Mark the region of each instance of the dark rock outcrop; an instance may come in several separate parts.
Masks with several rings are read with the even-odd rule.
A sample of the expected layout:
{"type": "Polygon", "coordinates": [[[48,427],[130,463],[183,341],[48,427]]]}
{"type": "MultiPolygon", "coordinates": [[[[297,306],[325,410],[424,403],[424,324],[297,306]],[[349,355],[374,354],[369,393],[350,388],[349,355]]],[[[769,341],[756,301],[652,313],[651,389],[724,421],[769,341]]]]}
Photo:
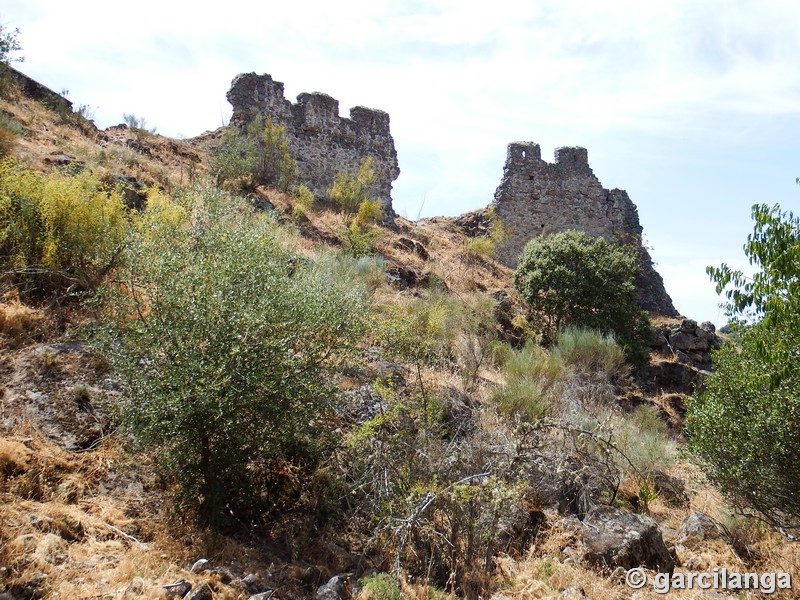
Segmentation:
{"type": "Polygon", "coordinates": [[[667,548],[657,524],[652,518],[640,514],[624,512],[611,506],[601,506],[593,509],[583,522],[586,527],[583,537],[585,548],[584,558],[589,562],[607,568],[621,567],[628,569],[644,566],[660,572],[672,573],[674,566],[674,560],[667,548]]]}

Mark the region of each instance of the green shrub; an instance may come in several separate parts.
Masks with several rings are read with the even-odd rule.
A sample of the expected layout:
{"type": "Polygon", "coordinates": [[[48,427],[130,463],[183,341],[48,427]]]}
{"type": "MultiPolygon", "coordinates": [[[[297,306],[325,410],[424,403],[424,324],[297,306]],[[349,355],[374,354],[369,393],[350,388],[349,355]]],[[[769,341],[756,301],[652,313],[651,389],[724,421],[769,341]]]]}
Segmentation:
{"type": "Polygon", "coordinates": [[[355,257],[346,253],[341,253],[331,260],[330,269],[344,280],[351,280],[360,281],[370,294],[386,282],[386,266],[382,257],[378,256],[369,256],[355,257]]]}
{"type": "Polygon", "coordinates": [[[570,325],[589,328],[613,334],[623,347],[629,360],[646,361],[648,351],[646,343],[651,333],[647,314],[636,305],[635,277],[640,268],[635,250],[611,244],[602,238],[593,238],[582,232],[568,231],[534,238],[525,246],[514,275],[515,285],[532,310],[537,328],[547,341],[554,340],[558,331],[570,325]]]}
{"type": "Polygon", "coordinates": [[[365,578],[360,581],[362,588],[357,600],[402,600],[405,598],[397,578],[387,573],[376,573],[365,578]]]}
{"type": "Polygon", "coordinates": [[[537,344],[528,343],[522,349],[510,351],[502,366],[506,381],[494,394],[494,400],[504,413],[518,416],[529,421],[541,419],[550,413],[551,404],[557,397],[557,384],[565,379],[566,374],[562,358],[548,353],[537,344]]]}
{"type": "Polygon", "coordinates": [[[625,354],[617,344],[613,335],[589,329],[578,327],[567,327],[558,333],[555,347],[551,351],[552,356],[559,358],[566,364],[572,366],[585,373],[592,373],[601,372],[613,377],[621,370],[625,361],[625,354]]]}
{"type": "Polygon", "coordinates": [[[544,384],[539,380],[527,378],[512,379],[499,388],[494,395],[494,399],[503,414],[516,415],[531,423],[548,416],[550,409],[550,401],[545,390],[544,384]]]}
{"type": "Polygon", "coordinates": [[[253,174],[255,170],[255,158],[257,151],[257,146],[255,141],[238,128],[234,126],[229,126],[224,129],[221,144],[212,151],[209,161],[210,172],[213,173],[218,185],[223,185],[236,182],[244,182],[248,186],[253,187],[253,174]]]}
{"type": "Polygon", "coordinates": [[[494,207],[489,207],[486,212],[486,214],[490,221],[490,238],[493,243],[494,249],[501,248],[507,243],[508,231],[496,213],[494,207]]]}
{"type": "Polygon", "coordinates": [[[503,371],[507,378],[516,379],[528,378],[541,380],[548,386],[564,378],[564,364],[561,357],[549,353],[540,346],[531,342],[520,349],[511,351],[503,366],[503,371]]]}
{"type": "Polygon", "coordinates": [[[786,530],[800,528],[800,469],[796,458],[800,449],[800,375],[798,350],[800,344],[800,217],[774,206],[762,204],[752,206],[753,233],[748,236],[744,251],[754,272],[746,274],[725,264],[707,269],[719,293],[725,293],[727,314],[737,326],[742,348],[727,344],[713,356],[715,371],[708,379],[706,389],[688,403],[687,430],[690,448],[703,463],[709,476],[740,510],[756,513],[757,517],[786,530]]]}
{"type": "Polygon", "coordinates": [[[364,201],[374,202],[369,189],[375,181],[374,162],[373,158],[367,158],[361,164],[357,173],[340,172],[336,175],[334,183],[329,191],[329,197],[338,204],[344,213],[350,216],[356,215],[364,201]]]}
{"type": "Polygon", "coordinates": [[[237,183],[243,184],[245,188],[253,189],[261,185],[273,186],[285,192],[289,190],[295,181],[297,173],[297,164],[291,156],[285,126],[274,122],[270,116],[256,118],[243,129],[233,126],[227,127],[223,135],[222,143],[212,154],[210,165],[218,184],[237,183]]]}
{"type": "Polygon", "coordinates": [[[272,185],[285,192],[289,190],[296,178],[297,172],[297,166],[290,154],[288,140],[285,126],[274,122],[268,115],[266,118],[258,118],[247,126],[247,133],[256,143],[256,157],[253,177],[255,185],[272,185]]]}
{"type": "Polygon", "coordinates": [[[172,212],[162,207],[148,227],[138,228],[128,243],[129,257],[120,278],[125,287],[107,287],[102,298],[103,327],[96,337],[125,384],[124,425],[142,444],[155,444],[161,465],[179,481],[182,499],[198,509],[200,520],[217,525],[232,511],[241,518],[269,492],[255,485],[271,460],[301,458],[312,463],[325,443],[324,418],[337,394],[330,377],[358,338],[363,311],[361,286],[341,279],[323,265],[297,257],[282,241],[283,234],[268,216],[228,199],[211,187],[190,192],[174,214],[190,215],[184,220],[162,218],[172,212]]]}
{"type": "Polygon", "coordinates": [[[61,174],[44,174],[28,169],[11,159],[0,162],[0,264],[6,271],[4,278],[13,283],[28,285],[40,292],[55,290],[86,290],[94,288],[109,270],[117,264],[128,229],[127,210],[121,197],[116,191],[104,189],[96,177],[85,171],[74,177],[61,174]]]}
{"type": "Polygon", "coordinates": [[[305,184],[302,184],[297,188],[295,201],[292,207],[292,216],[296,221],[305,216],[308,211],[314,203],[315,198],[313,194],[305,184]]]}
{"type": "Polygon", "coordinates": [[[339,235],[344,251],[349,255],[355,258],[366,257],[372,255],[375,251],[375,244],[380,238],[380,233],[374,229],[362,227],[354,221],[349,227],[343,227],[340,231],[339,235]]]}
{"type": "Polygon", "coordinates": [[[378,201],[368,200],[364,200],[360,204],[356,215],[354,219],[353,223],[361,227],[366,227],[380,220],[382,216],[382,209],[381,205],[378,201]]]}
{"type": "Polygon", "coordinates": [[[711,481],[741,510],[758,514],[761,518],[786,529],[800,528],[800,468],[797,457],[800,452],[800,374],[796,361],[788,366],[771,360],[771,355],[762,352],[762,347],[792,343],[790,331],[773,328],[762,323],[743,332],[741,350],[728,343],[713,355],[715,371],[706,381],[706,389],[688,401],[686,428],[689,448],[700,461],[711,481]]]}
{"type": "Polygon", "coordinates": [[[518,468],[513,465],[512,452],[502,431],[495,437],[485,431],[475,431],[467,424],[455,425],[447,409],[448,398],[441,394],[431,394],[427,402],[417,393],[410,394],[376,384],[375,390],[382,398],[382,411],[349,434],[343,459],[349,475],[356,515],[368,519],[375,532],[374,539],[397,573],[403,571],[430,585],[464,590],[468,582],[475,583],[492,568],[493,557],[500,552],[519,554],[530,538],[508,528],[522,512],[522,478],[518,468]]]}
{"type": "Polygon", "coordinates": [[[495,252],[495,245],[491,239],[483,237],[479,237],[468,240],[465,244],[465,255],[471,260],[486,260],[492,258],[495,252]]]}
{"type": "Polygon", "coordinates": [[[723,305],[732,323],[743,327],[762,320],[766,327],[783,332],[770,340],[756,336],[755,341],[764,341],[752,349],[769,362],[773,375],[773,385],[778,385],[783,370],[790,374],[797,362],[797,349],[800,344],[800,287],[797,283],[800,278],[800,216],[796,216],[791,212],[781,210],[779,205],[756,204],[752,208],[752,217],[755,223],[753,233],[748,236],[744,251],[755,272],[751,275],[722,264],[719,268],[709,267],[705,270],[715,283],[717,293],[724,294],[727,300],[723,305]]]}

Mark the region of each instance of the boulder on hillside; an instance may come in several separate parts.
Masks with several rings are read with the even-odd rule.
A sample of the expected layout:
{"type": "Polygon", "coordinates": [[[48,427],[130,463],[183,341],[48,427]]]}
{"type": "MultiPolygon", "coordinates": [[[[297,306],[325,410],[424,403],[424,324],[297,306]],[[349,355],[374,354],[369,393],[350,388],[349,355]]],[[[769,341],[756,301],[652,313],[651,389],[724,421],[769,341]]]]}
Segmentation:
{"type": "Polygon", "coordinates": [[[723,531],[719,524],[706,514],[696,511],[694,511],[684,520],[678,532],[675,543],[688,548],[696,548],[702,541],[710,539],[717,539],[723,536],[723,531]]]}
{"type": "Polygon", "coordinates": [[[640,514],[625,512],[612,506],[599,506],[590,512],[583,522],[586,527],[582,535],[585,547],[584,559],[596,565],[609,568],[621,567],[628,569],[643,566],[661,572],[672,573],[674,568],[674,560],[663,540],[662,534],[657,524],[652,518],[640,514]]]}

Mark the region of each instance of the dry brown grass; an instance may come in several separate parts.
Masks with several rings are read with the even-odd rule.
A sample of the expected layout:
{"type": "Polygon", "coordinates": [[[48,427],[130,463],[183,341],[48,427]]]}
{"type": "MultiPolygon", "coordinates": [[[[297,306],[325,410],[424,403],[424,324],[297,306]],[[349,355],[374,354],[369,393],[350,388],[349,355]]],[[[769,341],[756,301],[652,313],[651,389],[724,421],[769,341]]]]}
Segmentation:
{"type": "Polygon", "coordinates": [[[43,329],[50,320],[45,311],[27,306],[21,303],[16,293],[7,294],[0,304],[0,341],[5,337],[7,341],[16,344],[31,340],[41,333],[43,329]]]}
{"type": "Polygon", "coordinates": [[[30,98],[18,97],[13,99],[0,98],[0,107],[24,128],[24,134],[16,140],[13,154],[30,167],[42,170],[50,170],[49,157],[55,152],[73,156],[102,178],[105,174],[120,174],[133,177],[147,185],[156,185],[169,190],[188,184],[192,176],[204,174],[210,145],[215,143],[215,136],[211,134],[188,140],[178,140],[150,134],[143,135],[128,129],[111,129],[100,131],[65,120],[48,108],[30,98]]]}

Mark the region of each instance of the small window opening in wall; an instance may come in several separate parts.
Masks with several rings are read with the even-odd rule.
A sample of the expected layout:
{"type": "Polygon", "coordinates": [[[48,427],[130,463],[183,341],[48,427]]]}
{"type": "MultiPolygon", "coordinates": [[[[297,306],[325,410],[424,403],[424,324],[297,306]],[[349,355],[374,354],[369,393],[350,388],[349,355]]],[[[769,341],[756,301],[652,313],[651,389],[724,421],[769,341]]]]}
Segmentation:
{"type": "Polygon", "coordinates": [[[524,159],[526,156],[526,150],[523,149],[521,155],[524,159]]]}

